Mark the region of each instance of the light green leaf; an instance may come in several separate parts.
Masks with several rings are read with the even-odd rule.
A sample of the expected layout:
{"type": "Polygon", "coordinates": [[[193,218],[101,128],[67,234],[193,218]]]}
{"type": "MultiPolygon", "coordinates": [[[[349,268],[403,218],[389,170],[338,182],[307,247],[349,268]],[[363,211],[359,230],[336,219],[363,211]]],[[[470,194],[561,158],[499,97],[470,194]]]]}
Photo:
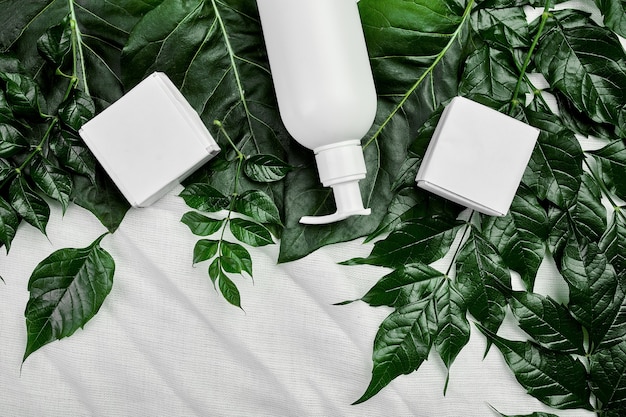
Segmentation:
{"type": "Polygon", "coordinates": [[[518,382],[527,390],[529,394],[546,404],[557,409],[568,409],[581,408],[589,410],[594,409],[590,404],[590,391],[586,381],[587,374],[584,366],[578,359],[574,359],[571,355],[548,350],[537,346],[530,342],[509,341],[498,336],[479,324],[479,328],[495,346],[499,349],[508,365],[513,372],[518,382]]]}
{"type": "Polygon", "coordinates": [[[213,219],[197,212],[192,211],[185,213],[181,219],[181,222],[189,227],[192,233],[198,236],[208,236],[213,234],[220,230],[224,224],[224,220],[213,219]]]}
{"type": "Polygon", "coordinates": [[[230,230],[237,239],[242,242],[250,245],[256,247],[268,245],[274,243],[271,233],[266,227],[258,223],[244,219],[236,218],[231,220],[229,224],[230,230]]]}
{"type": "Polygon", "coordinates": [[[100,242],[105,235],[103,235],[88,247],[81,249],[62,249],[55,252],[41,262],[32,273],[28,287],[30,297],[25,311],[28,339],[23,360],[46,344],[71,335],[78,329],[83,327],[99,310],[112,287],[115,264],[109,253],[100,247],[100,242]]]}
{"type": "Polygon", "coordinates": [[[275,203],[267,194],[262,191],[254,190],[249,190],[236,197],[234,209],[237,212],[245,215],[260,223],[282,225],[279,211],[275,203]]]}
{"type": "Polygon", "coordinates": [[[215,240],[203,239],[199,239],[196,243],[194,247],[193,256],[193,263],[196,264],[213,258],[217,253],[220,242],[215,240]]]}
{"type": "Polygon", "coordinates": [[[274,155],[268,154],[257,154],[246,158],[243,166],[244,172],[250,180],[267,183],[282,180],[294,168],[274,155]]]}
{"type": "Polygon", "coordinates": [[[215,212],[226,209],[230,206],[230,199],[214,188],[206,184],[197,183],[189,185],[178,195],[184,199],[184,200],[188,206],[200,211],[211,212],[215,212]]]}

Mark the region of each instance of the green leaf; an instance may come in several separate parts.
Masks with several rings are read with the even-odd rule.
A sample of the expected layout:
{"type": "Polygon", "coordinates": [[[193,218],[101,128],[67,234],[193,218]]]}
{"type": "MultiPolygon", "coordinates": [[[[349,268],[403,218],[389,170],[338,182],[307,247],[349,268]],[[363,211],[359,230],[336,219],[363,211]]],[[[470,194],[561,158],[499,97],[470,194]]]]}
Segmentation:
{"type": "Polygon", "coordinates": [[[239,218],[235,218],[230,221],[230,230],[237,239],[242,242],[250,245],[256,247],[268,245],[274,243],[271,233],[267,228],[259,223],[239,218]]]}
{"type": "Polygon", "coordinates": [[[0,157],[6,158],[28,149],[28,143],[25,137],[22,135],[20,131],[11,125],[3,123],[0,123],[0,157]]]}
{"type": "Polygon", "coordinates": [[[40,100],[42,100],[39,93],[39,89],[35,81],[26,75],[14,73],[0,73],[0,79],[4,80],[5,86],[6,98],[15,114],[30,116],[31,115],[39,115],[40,111],[40,100]]]}
{"type": "Polygon", "coordinates": [[[181,219],[181,222],[188,226],[193,234],[200,236],[208,236],[213,234],[220,230],[225,221],[223,220],[214,219],[193,211],[185,213],[181,219]]]}
{"type": "Polygon", "coordinates": [[[211,212],[215,212],[229,208],[230,202],[230,198],[225,196],[220,192],[207,184],[201,184],[197,183],[189,185],[178,195],[184,199],[184,200],[188,206],[200,211],[211,212]]]}
{"type": "Polygon", "coordinates": [[[4,91],[0,88],[0,123],[4,123],[9,122],[14,120],[14,116],[9,104],[6,98],[4,91]]]}
{"type": "MultiPolygon", "coordinates": [[[[556,25],[543,34],[537,48],[537,52],[534,56],[537,66],[552,87],[559,90],[569,98],[579,111],[585,113],[596,122],[618,124],[619,111],[626,101],[626,93],[623,87],[626,83],[626,56],[620,43],[614,34],[606,28],[590,25],[569,28],[556,25]]],[[[560,15],[558,11],[553,14],[558,21],[560,15]]]]}
{"type": "Polygon", "coordinates": [[[587,374],[584,366],[578,359],[574,359],[571,355],[548,350],[537,346],[530,342],[510,341],[500,337],[479,324],[476,324],[479,328],[492,343],[499,349],[508,365],[513,372],[518,382],[527,390],[529,394],[546,404],[557,409],[568,409],[581,408],[589,410],[593,409],[589,402],[590,392],[586,382],[587,374]]]}
{"type": "Polygon", "coordinates": [[[520,327],[536,341],[546,348],[560,352],[584,355],[585,353],[583,344],[584,340],[581,326],[572,316],[564,305],[558,303],[552,298],[529,292],[514,292],[510,304],[513,314],[517,317],[520,327]]]}
{"type": "Polygon", "coordinates": [[[13,238],[15,237],[20,220],[15,211],[10,204],[0,197],[0,244],[4,245],[9,253],[13,238]]]}
{"type": "Polygon", "coordinates": [[[593,156],[601,162],[603,166],[603,173],[609,178],[609,183],[614,189],[616,195],[623,199],[626,199],[626,146],[623,140],[615,140],[600,149],[590,152],[593,156]]]}
{"type": "Polygon", "coordinates": [[[513,57],[510,51],[501,50],[485,45],[468,57],[459,90],[462,95],[470,97],[479,96],[485,96],[498,102],[506,103],[510,101],[513,97],[518,78],[517,72],[513,57]]]}
{"type": "Polygon", "coordinates": [[[111,233],[117,230],[130,206],[127,201],[108,177],[100,171],[97,171],[95,183],[86,177],[80,176],[74,176],[74,185],[72,198],[75,203],[93,213],[107,229],[111,233]]]}
{"type": "Polygon", "coordinates": [[[247,216],[260,223],[282,225],[279,211],[275,203],[267,194],[262,191],[254,190],[249,190],[236,197],[235,201],[234,210],[239,213],[247,216]]]}
{"type": "Polygon", "coordinates": [[[626,37],[626,3],[622,0],[594,0],[600,10],[604,18],[604,22],[606,26],[614,31],[622,37],[626,37]]]}
{"type": "Polygon", "coordinates": [[[617,417],[623,415],[626,410],[626,341],[622,340],[622,342],[607,349],[600,350],[593,354],[590,359],[590,384],[592,392],[597,398],[599,405],[600,415],[604,416],[617,417]]]}
{"type": "Polygon", "coordinates": [[[481,8],[471,15],[473,29],[478,32],[483,39],[487,41],[496,43],[501,45],[508,49],[525,47],[530,44],[528,26],[526,16],[522,7],[490,8],[481,8]]]}
{"type": "Polygon", "coordinates": [[[495,245],[508,267],[520,273],[527,290],[532,291],[536,275],[545,254],[546,247],[545,243],[549,231],[548,215],[538,202],[535,196],[531,194],[527,188],[522,185],[513,200],[509,211],[505,217],[488,217],[483,220],[483,233],[490,242],[495,245]]]}
{"type": "Polygon", "coordinates": [[[65,131],[61,131],[58,135],[54,135],[49,142],[50,147],[60,163],[64,167],[78,174],[88,177],[93,184],[96,184],[96,160],[90,150],[86,147],[82,141],[72,133],[65,131]]]}
{"type": "Polygon", "coordinates": [[[28,339],[23,360],[38,349],[51,342],[69,336],[82,327],[97,313],[112,287],[115,264],[109,253],[100,247],[100,242],[105,234],[86,248],[78,249],[62,249],[55,252],[41,262],[32,273],[28,287],[30,297],[25,311],[28,339]]]}
{"type": "Polygon", "coordinates": [[[626,276],[626,216],[622,208],[616,208],[612,215],[612,219],[609,226],[599,242],[600,249],[604,252],[607,257],[607,259],[614,267],[619,276],[626,276]]]}
{"type": "Polygon", "coordinates": [[[560,417],[554,414],[542,412],[535,412],[530,414],[520,415],[506,415],[501,413],[494,409],[494,411],[496,411],[500,417],[560,417]]]}
{"type": "Polygon", "coordinates": [[[201,262],[211,259],[217,254],[220,243],[219,241],[206,239],[201,239],[196,242],[193,253],[193,261],[194,265],[201,262]]]}
{"type": "Polygon", "coordinates": [[[45,158],[37,158],[31,169],[31,177],[36,185],[48,196],[61,203],[61,204],[64,213],[69,204],[73,186],[72,177],[45,158]]]}
{"type": "Polygon", "coordinates": [[[50,27],[37,41],[37,47],[39,51],[45,58],[58,67],[60,67],[63,61],[63,58],[71,51],[71,32],[70,19],[68,15],[60,24],[50,27]]]}
{"type": "Polygon", "coordinates": [[[580,144],[572,132],[564,127],[552,116],[527,111],[529,122],[534,126],[541,129],[537,143],[523,177],[523,182],[530,187],[540,200],[546,199],[562,208],[568,207],[577,194],[581,182],[583,154],[580,144]]]}
{"type": "Polygon", "coordinates": [[[443,257],[448,251],[457,233],[459,227],[455,219],[444,216],[418,219],[407,222],[400,228],[391,233],[386,239],[376,242],[369,256],[365,258],[355,258],[342,263],[348,265],[367,264],[391,267],[399,267],[411,263],[420,263],[429,264],[443,257]]]}
{"type": "Polygon", "coordinates": [[[75,131],[78,131],[84,123],[93,118],[96,112],[95,104],[89,95],[79,90],[75,90],[73,95],[60,105],[62,106],[59,109],[59,116],[62,122],[75,131]]]}
{"type": "Polygon", "coordinates": [[[470,327],[469,322],[466,317],[466,303],[462,295],[460,294],[451,280],[445,279],[443,283],[435,294],[436,300],[436,307],[438,330],[434,341],[434,345],[445,365],[449,370],[456,358],[465,345],[469,342],[470,334],[470,327]]]}
{"type": "Polygon", "coordinates": [[[582,324],[588,332],[593,348],[600,346],[604,343],[614,343],[614,340],[604,340],[609,329],[618,316],[622,302],[624,302],[625,294],[623,286],[619,281],[613,266],[608,263],[606,257],[595,243],[590,243],[571,236],[564,251],[561,267],[561,271],[569,286],[569,307],[571,312],[582,324]]]}
{"type": "Polygon", "coordinates": [[[503,321],[505,314],[506,299],[505,294],[511,291],[511,279],[510,274],[496,250],[476,229],[472,228],[470,236],[463,246],[458,255],[456,266],[457,270],[456,283],[457,288],[465,300],[468,311],[486,327],[493,331],[497,330],[503,321]]]}
{"type": "Polygon", "coordinates": [[[422,299],[425,294],[433,291],[434,285],[440,278],[444,276],[441,272],[425,264],[416,263],[402,266],[381,278],[361,299],[363,301],[374,307],[383,305],[398,308],[404,305],[412,303],[422,299]]]}
{"type": "Polygon", "coordinates": [[[221,273],[219,277],[218,284],[220,291],[226,300],[231,304],[237,307],[241,308],[241,297],[240,293],[238,289],[234,283],[225,273],[221,273]]]}
{"type": "Polygon", "coordinates": [[[252,260],[250,254],[247,249],[240,245],[236,243],[226,241],[222,241],[220,248],[221,256],[226,257],[234,261],[238,268],[237,273],[246,272],[249,276],[253,277],[252,270],[252,260]]]}
{"type": "Polygon", "coordinates": [[[248,178],[254,181],[267,183],[282,180],[294,168],[274,155],[268,154],[257,154],[246,158],[243,166],[244,172],[248,178]]]}
{"type": "Polygon", "coordinates": [[[50,215],[50,209],[47,203],[38,195],[31,188],[23,176],[19,176],[11,183],[9,191],[10,203],[14,210],[27,222],[39,230],[45,235],[46,233],[46,228],[50,215]]]}
{"type": "Polygon", "coordinates": [[[5,180],[15,173],[15,168],[6,160],[2,158],[0,158],[0,182],[5,180]]]}
{"type": "Polygon", "coordinates": [[[397,377],[403,374],[408,374],[415,371],[428,357],[437,330],[436,313],[432,296],[428,298],[403,306],[392,313],[384,320],[379,329],[374,342],[372,379],[365,392],[354,404],[362,403],[372,397],[397,377]]]}

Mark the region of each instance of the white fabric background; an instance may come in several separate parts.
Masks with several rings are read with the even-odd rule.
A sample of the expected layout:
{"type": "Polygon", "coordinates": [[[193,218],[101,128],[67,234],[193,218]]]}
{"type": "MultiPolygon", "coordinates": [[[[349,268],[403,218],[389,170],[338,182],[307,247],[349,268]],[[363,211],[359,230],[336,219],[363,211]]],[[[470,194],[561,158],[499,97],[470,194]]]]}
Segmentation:
{"type": "MultiPolygon", "coordinates": [[[[149,208],[130,210],[117,232],[104,238],[102,245],[116,260],[116,270],[112,292],[95,318],[71,337],[48,345],[36,352],[21,366],[26,339],[23,312],[28,299],[27,282],[35,266],[54,250],[65,247],[85,247],[105,231],[93,215],[73,204],[63,217],[55,205],[47,238],[29,225],[21,226],[8,256],[2,255],[0,273],[7,283],[0,286],[0,415],[7,416],[473,416],[495,416],[489,405],[509,415],[551,410],[523,392],[495,348],[483,359],[486,339],[473,327],[471,341],[453,364],[447,396],[442,396],[446,369],[434,354],[416,373],[399,377],[375,397],[362,405],[349,405],[361,395],[370,381],[372,345],[377,329],[390,310],[370,307],[360,302],[344,306],[331,304],[360,297],[388,270],[370,266],[340,266],[336,262],[368,254],[372,247],[358,241],[326,247],[298,261],[277,265],[277,245],[251,250],[255,280],[235,279],[241,291],[245,312],[227,304],[214,290],[207,273],[207,264],[192,266],[192,250],[196,239],[179,220],[187,207],[177,195],[180,187],[149,208]]],[[[563,285],[546,264],[538,280],[538,287],[562,296],[563,285]]],[[[514,321],[509,319],[499,334],[517,338],[514,321]]],[[[562,416],[592,415],[578,410],[557,413],[562,416]]]]}

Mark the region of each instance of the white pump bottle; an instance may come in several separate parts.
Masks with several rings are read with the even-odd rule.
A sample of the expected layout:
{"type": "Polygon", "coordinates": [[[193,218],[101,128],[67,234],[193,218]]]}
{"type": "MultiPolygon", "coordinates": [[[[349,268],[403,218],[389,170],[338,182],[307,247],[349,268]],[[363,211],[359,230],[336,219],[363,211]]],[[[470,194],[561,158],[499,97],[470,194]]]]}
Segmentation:
{"type": "Polygon", "coordinates": [[[323,185],[332,187],[337,208],[336,213],[322,216],[306,216],[299,219],[302,224],[323,224],[342,220],[353,215],[369,215],[371,210],[364,208],[358,183],[360,179],[365,178],[366,168],[360,140],[370,128],[375,118],[377,102],[376,93],[356,0],[257,0],[261,22],[281,118],[290,134],[302,145],[314,151],[320,179],[323,185]]]}

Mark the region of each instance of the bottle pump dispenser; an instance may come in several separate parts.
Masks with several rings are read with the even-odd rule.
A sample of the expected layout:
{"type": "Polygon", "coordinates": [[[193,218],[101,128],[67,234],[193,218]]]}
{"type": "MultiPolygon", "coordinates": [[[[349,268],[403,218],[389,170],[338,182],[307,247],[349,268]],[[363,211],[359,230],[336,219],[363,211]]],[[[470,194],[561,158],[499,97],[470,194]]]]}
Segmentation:
{"type": "Polygon", "coordinates": [[[365,178],[366,168],[360,140],[370,128],[375,118],[377,101],[375,88],[356,0],[257,0],[261,22],[281,118],[290,134],[302,145],[314,151],[320,179],[324,186],[330,186],[333,191],[337,209],[336,213],[322,216],[305,216],[300,219],[301,224],[324,224],[339,221],[353,215],[369,215],[371,210],[364,208],[359,187],[359,180],[365,178]]]}

